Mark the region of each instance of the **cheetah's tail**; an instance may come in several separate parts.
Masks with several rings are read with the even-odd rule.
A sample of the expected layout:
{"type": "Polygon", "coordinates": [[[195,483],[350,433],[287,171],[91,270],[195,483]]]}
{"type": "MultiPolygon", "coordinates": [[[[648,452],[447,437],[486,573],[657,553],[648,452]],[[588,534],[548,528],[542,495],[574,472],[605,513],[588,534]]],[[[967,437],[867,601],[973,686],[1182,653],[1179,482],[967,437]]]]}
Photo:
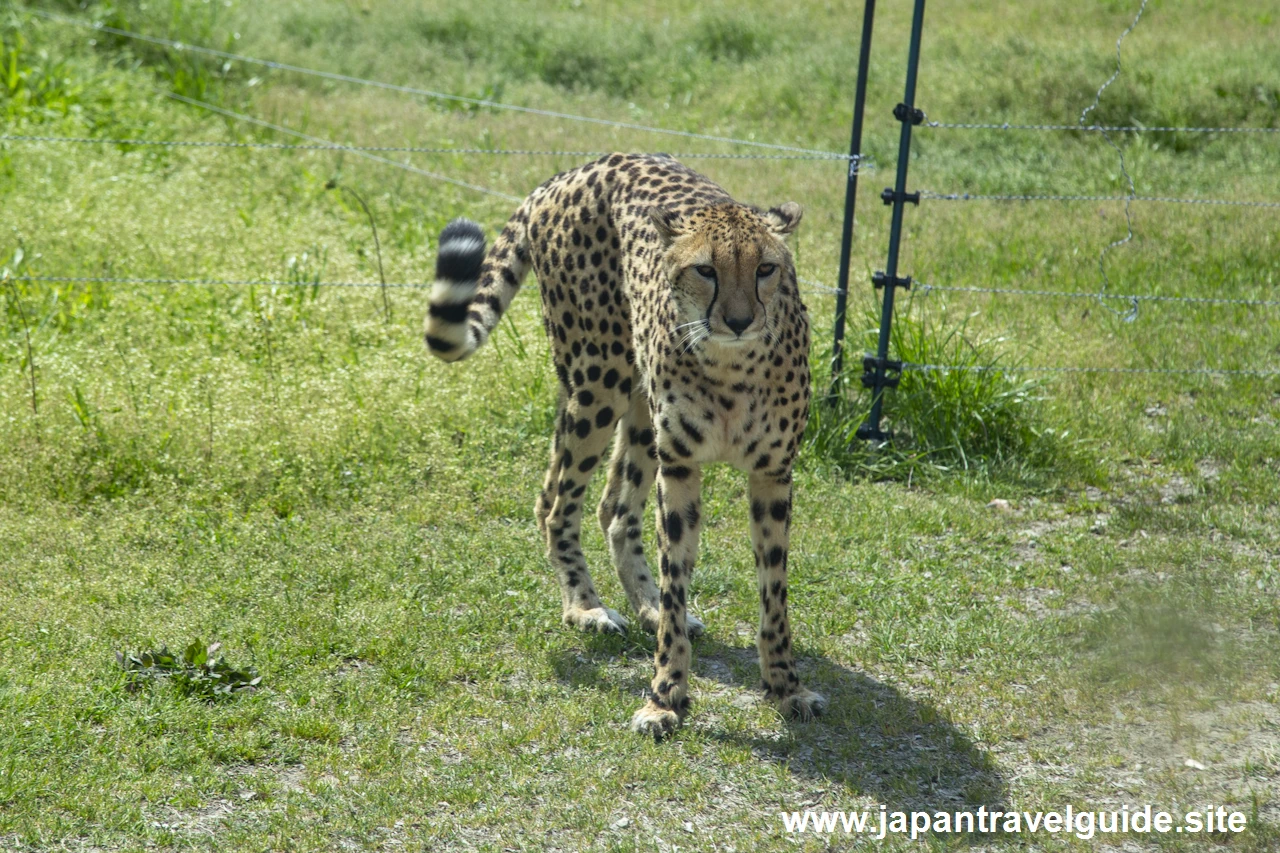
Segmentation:
{"type": "Polygon", "coordinates": [[[518,289],[529,267],[529,254],[522,210],[515,215],[497,239],[486,257],[484,236],[479,224],[464,218],[453,219],[442,231],[438,243],[435,283],[431,291],[429,312],[425,324],[425,341],[431,352],[443,360],[451,362],[465,359],[484,343],[501,318],[518,289]]]}

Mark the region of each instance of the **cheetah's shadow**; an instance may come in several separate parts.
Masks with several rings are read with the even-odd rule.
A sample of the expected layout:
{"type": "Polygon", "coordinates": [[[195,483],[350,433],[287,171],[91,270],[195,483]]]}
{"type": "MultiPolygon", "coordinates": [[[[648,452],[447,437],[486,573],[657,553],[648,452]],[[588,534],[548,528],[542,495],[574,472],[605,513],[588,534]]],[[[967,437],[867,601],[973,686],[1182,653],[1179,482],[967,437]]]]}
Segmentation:
{"type": "MultiPolygon", "coordinates": [[[[827,698],[826,714],[811,723],[790,722],[756,729],[727,728],[715,709],[724,699],[740,707],[762,701],[755,647],[731,647],[713,637],[705,636],[695,641],[693,668],[693,714],[685,724],[696,736],[749,747],[758,759],[784,764],[791,774],[828,789],[833,781],[848,790],[830,790],[822,800],[830,809],[852,807],[848,794],[865,796],[891,810],[973,810],[982,805],[1003,811],[1008,802],[1008,784],[992,757],[927,701],[910,698],[894,687],[820,656],[798,656],[797,663],[804,684],[827,698]]],[[[549,661],[560,680],[573,687],[591,685],[637,698],[651,677],[652,649],[629,640],[621,643],[617,638],[586,637],[582,648],[554,653],[549,661]]]]}

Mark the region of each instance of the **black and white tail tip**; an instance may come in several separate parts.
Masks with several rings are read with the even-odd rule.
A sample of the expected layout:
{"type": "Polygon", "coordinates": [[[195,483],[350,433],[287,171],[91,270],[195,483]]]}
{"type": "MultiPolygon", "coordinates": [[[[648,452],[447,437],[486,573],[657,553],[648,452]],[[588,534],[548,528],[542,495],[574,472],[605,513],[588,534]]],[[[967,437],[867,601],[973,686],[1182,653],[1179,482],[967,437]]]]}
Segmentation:
{"type": "Polygon", "coordinates": [[[484,234],[478,224],[465,218],[452,220],[443,230],[439,239],[436,266],[436,279],[430,295],[430,305],[426,325],[426,342],[432,353],[445,360],[452,361],[464,357],[475,347],[469,340],[468,315],[472,299],[476,292],[486,248],[484,234]]]}

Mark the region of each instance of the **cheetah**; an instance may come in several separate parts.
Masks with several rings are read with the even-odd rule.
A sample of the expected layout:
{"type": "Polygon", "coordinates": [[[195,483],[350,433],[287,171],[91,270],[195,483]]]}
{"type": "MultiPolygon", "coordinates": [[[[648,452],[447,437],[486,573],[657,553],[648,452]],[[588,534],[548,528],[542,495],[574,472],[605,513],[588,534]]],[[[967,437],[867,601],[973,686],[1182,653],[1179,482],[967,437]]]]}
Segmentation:
{"type": "Polygon", "coordinates": [[[694,566],[703,516],[700,501],[701,465],[720,460],[749,473],[751,533],[760,597],[759,659],[766,699],[787,717],[808,719],[823,711],[824,697],[801,686],[794,661],[787,601],[788,540],[792,514],[792,467],[809,414],[809,327],[786,237],[799,225],[803,210],[794,201],[764,211],[735,201],[719,186],[666,155],[613,154],[548,179],[525,199],[487,252],[479,225],[456,218],[441,232],[424,338],[431,353],[450,363],[466,358],[487,340],[532,266],[540,283],[544,322],[560,387],[549,469],[535,508],[537,524],[560,584],[564,621],[581,629],[621,633],[629,620],[601,602],[579,544],[584,493],[613,436],[607,483],[597,515],[630,606],[641,626],[657,635],[654,678],[630,727],[659,739],[677,729],[688,713],[691,640],[704,626],[687,611],[687,586],[694,566]],[[641,546],[643,507],[655,482],[660,574],[656,578],[641,546]]]}

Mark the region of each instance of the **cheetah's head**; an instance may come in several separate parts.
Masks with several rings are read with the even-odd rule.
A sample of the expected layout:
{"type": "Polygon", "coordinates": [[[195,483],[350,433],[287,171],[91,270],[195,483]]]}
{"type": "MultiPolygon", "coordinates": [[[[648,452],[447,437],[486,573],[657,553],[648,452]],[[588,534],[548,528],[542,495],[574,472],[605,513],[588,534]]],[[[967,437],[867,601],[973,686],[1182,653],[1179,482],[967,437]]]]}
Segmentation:
{"type": "Polygon", "coordinates": [[[794,267],[785,239],[799,224],[803,212],[799,204],[790,202],[766,211],[734,203],[716,204],[689,213],[656,206],[650,214],[666,251],[661,260],[671,288],[680,342],[687,347],[706,340],[722,346],[735,346],[764,338],[773,326],[788,293],[794,296],[794,267]]]}

